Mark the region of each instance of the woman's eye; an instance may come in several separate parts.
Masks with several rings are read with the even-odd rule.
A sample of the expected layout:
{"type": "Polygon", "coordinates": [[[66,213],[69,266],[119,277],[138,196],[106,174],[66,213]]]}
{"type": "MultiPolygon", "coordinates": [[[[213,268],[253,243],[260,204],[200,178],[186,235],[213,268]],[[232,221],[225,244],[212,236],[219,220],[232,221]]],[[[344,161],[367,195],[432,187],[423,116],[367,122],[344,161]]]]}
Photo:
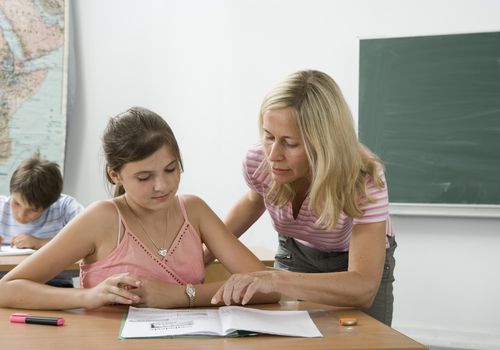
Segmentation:
{"type": "Polygon", "coordinates": [[[146,177],[138,177],[138,180],[141,181],[146,181],[151,177],[148,176],[146,177]]]}
{"type": "Polygon", "coordinates": [[[176,169],[176,167],[172,167],[174,168],[167,168],[166,167],[165,172],[169,173],[173,173],[176,169]]]}
{"type": "Polygon", "coordinates": [[[285,143],[285,146],[289,148],[295,148],[299,145],[297,144],[295,144],[285,143]]]}

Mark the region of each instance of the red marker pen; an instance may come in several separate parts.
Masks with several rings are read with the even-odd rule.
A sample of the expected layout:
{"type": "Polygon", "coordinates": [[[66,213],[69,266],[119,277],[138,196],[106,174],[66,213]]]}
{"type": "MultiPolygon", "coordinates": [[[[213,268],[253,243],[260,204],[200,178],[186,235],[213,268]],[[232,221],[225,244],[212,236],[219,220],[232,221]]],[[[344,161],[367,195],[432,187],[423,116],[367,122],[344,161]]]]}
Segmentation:
{"type": "Polygon", "coordinates": [[[58,317],[35,316],[30,315],[21,313],[15,313],[10,316],[10,322],[15,323],[21,323],[34,324],[47,325],[60,326],[64,325],[64,318],[58,317]]]}

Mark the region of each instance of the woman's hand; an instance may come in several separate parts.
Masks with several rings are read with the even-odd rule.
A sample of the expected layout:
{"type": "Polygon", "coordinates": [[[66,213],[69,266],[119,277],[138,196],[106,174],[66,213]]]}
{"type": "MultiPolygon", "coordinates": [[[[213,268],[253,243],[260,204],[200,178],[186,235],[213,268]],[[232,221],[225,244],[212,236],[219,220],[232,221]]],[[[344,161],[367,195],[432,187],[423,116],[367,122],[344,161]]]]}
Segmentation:
{"type": "Polygon", "coordinates": [[[265,294],[274,292],[278,292],[278,286],[277,282],[278,278],[278,274],[284,272],[271,269],[267,270],[241,274],[233,274],[218,290],[214,295],[211,301],[212,304],[217,304],[222,301],[225,305],[229,305],[233,303],[241,303],[243,305],[247,304],[254,295],[259,292],[265,294]]]}
{"type": "Polygon", "coordinates": [[[103,306],[113,304],[127,304],[125,305],[135,304],[141,302],[141,298],[132,292],[131,291],[142,286],[142,281],[136,276],[128,273],[124,273],[111,276],[96,286],[87,290],[85,308],[90,309],[94,309],[103,306]]]}

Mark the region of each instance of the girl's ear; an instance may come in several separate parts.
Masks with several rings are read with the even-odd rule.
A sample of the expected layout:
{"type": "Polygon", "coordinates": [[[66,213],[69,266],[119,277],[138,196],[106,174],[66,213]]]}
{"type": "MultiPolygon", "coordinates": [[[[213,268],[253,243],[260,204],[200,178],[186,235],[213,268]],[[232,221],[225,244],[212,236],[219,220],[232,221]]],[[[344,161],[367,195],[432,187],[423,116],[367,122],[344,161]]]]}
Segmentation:
{"type": "Polygon", "coordinates": [[[110,169],[108,166],[107,171],[109,177],[116,186],[120,186],[121,185],[121,181],[118,172],[115,172],[117,171],[110,169]]]}

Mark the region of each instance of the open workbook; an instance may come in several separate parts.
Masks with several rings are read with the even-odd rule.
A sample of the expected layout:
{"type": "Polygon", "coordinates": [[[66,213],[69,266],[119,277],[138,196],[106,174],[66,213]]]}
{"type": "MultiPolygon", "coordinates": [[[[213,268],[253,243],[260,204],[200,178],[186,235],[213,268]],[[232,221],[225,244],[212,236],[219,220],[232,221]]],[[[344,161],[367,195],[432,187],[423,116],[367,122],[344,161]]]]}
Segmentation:
{"type": "Polygon", "coordinates": [[[23,255],[29,255],[31,254],[36,251],[32,249],[23,249],[11,247],[8,245],[1,245],[0,248],[0,256],[4,256],[23,255]]]}
{"type": "Polygon", "coordinates": [[[178,336],[233,336],[264,334],[303,337],[323,337],[310,317],[307,311],[272,311],[236,306],[224,306],[219,308],[205,309],[163,309],[130,307],[128,314],[124,320],[120,334],[121,338],[167,337],[178,336]]]}

